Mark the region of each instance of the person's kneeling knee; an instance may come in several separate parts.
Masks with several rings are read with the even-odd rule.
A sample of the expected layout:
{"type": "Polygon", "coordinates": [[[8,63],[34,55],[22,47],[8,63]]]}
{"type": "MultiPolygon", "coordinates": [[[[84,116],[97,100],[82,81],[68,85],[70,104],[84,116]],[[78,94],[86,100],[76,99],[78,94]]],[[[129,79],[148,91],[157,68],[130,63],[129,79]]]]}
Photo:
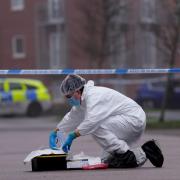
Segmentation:
{"type": "Polygon", "coordinates": [[[109,154],[107,158],[102,159],[103,162],[109,164],[107,165],[111,168],[135,168],[140,166],[144,164],[147,158],[146,157],[145,153],[142,150],[141,152],[141,148],[135,148],[137,149],[128,150],[127,152],[123,153],[114,152],[111,154],[109,154]]]}

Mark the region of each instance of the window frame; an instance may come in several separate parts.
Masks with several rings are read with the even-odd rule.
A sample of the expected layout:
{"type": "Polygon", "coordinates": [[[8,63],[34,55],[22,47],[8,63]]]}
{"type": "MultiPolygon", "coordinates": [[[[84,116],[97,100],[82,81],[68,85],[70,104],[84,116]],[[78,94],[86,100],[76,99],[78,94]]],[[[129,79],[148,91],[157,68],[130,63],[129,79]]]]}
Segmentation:
{"type": "Polygon", "coordinates": [[[12,55],[14,59],[21,59],[26,57],[26,53],[25,40],[25,36],[23,35],[15,35],[14,37],[13,35],[12,42],[12,55]],[[18,43],[17,45],[18,42],[17,41],[21,39],[22,41],[22,52],[18,52],[18,43]]]}
{"type": "Polygon", "coordinates": [[[25,1],[23,0],[10,0],[10,4],[12,12],[13,11],[20,11],[24,10],[25,6],[25,1]]]}

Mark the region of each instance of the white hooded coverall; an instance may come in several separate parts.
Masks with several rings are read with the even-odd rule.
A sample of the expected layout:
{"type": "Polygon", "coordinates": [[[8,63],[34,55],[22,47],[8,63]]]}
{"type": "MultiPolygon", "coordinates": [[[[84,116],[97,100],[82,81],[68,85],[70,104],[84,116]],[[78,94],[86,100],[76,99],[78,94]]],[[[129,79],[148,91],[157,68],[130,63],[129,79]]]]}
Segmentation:
{"type": "Polygon", "coordinates": [[[94,86],[94,81],[88,81],[84,88],[83,93],[81,99],[81,105],[78,107],[72,107],[71,111],[67,113],[57,126],[61,132],[68,133],[77,129],[83,137],[85,135],[91,134],[94,138],[99,144],[106,152],[111,152],[116,151],[119,153],[124,153],[130,149],[130,145],[139,139],[145,128],[146,122],[146,118],[145,114],[143,110],[136,102],[124,95],[112,89],[104,87],[94,86]]]}

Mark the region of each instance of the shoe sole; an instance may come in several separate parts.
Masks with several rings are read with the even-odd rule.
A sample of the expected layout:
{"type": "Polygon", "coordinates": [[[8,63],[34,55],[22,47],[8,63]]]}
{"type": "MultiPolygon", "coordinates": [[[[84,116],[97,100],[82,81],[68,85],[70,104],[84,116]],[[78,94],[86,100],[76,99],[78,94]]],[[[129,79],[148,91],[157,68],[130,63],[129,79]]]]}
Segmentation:
{"type": "Polygon", "coordinates": [[[151,140],[149,141],[144,144],[143,144],[142,148],[144,151],[147,157],[150,161],[155,167],[162,167],[164,161],[164,157],[161,150],[159,146],[155,140],[151,140]]]}

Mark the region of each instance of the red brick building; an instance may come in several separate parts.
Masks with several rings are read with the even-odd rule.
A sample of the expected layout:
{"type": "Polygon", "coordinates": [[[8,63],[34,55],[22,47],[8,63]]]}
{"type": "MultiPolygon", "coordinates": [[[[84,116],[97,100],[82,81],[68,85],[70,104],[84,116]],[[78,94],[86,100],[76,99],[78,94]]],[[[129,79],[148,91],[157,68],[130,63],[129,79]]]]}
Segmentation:
{"type": "Polygon", "coordinates": [[[36,55],[35,38],[36,40],[35,33],[35,21],[34,23],[35,15],[35,3],[39,1],[43,2],[43,0],[29,0],[25,1],[21,0],[20,1],[6,0],[1,0],[0,13],[0,59],[1,63],[0,67],[1,69],[20,68],[32,68],[36,67],[36,55]]]}
{"type": "MultiPolygon", "coordinates": [[[[110,48],[118,50],[113,53],[109,56],[104,58],[100,56],[96,57],[96,55],[92,56],[91,52],[102,46],[103,44],[100,39],[100,35],[92,35],[86,45],[92,43],[91,50],[92,51],[84,51],[84,46],[83,42],[87,39],[87,35],[83,26],[83,24],[89,28],[91,28],[92,20],[85,16],[83,8],[88,8],[92,13],[100,15],[97,6],[97,1],[99,7],[103,8],[99,2],[103,4],[104,0],[93,0],[89,1],[75,0],[1,0],[0,13],[0,69],[12,69],[16,68],[21,69],[31,69],[38,68],[42,69],[61,68],[123,68],[143,68],[168,67],[163,57],[155,46],[158,42],[153,33],[153,27],[159,27],[159,21],[157,17],[159,9],[157,9],[159,0],[114,0],[120,7],[120,11],[117,16],[112,17],[111,22],[112,27],[107,31],[111,34],[115,30],[120,27],[116,41],[109,39],[110,48]]],[[[57,82],[61,76],[50,76],[51,85],[51,89],[57,89],[58,92],[57,82]]],[[[176,66],[180,66],[179,58],[177,58],[176,66]]],[[[171,4],[175,3],[175,0],[170,0],[171,4]]],[[[98,23],[101,22],[95,18],[98,23]]],[[[99,25],[94,23],[94,26],[99,25]]]]}

